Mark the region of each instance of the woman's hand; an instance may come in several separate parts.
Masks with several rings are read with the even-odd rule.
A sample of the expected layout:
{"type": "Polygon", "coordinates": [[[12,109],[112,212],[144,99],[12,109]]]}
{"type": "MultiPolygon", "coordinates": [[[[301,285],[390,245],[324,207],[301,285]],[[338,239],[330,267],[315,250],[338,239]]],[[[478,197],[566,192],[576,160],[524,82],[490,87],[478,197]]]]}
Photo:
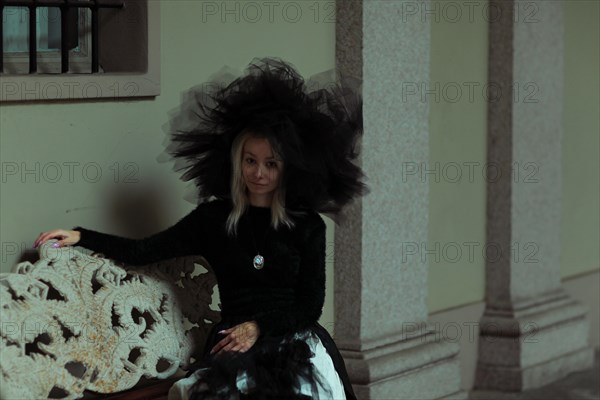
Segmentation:
{"type": "Polygon", "coordinates": [[[219,333],[223,333],[227,335],[215,345],[210,352],[210,354],[219,353],[222,351],[234,351],[245,352],[253,346],[257,340],[260,334],[260,330],[257,323],[254,321],[248,321],[225,330],[220,331],[219,333]]]}
{"type": "Polygon", "coordinates": [[[50,239],[57,238],[62,239],[52,245],[55,247],[71,246],[79,242],[81,234],[79,231],[57,229],[50,231],[46,232],[42,232],[35,241],[33,247],[35,248],[50,239]]]}

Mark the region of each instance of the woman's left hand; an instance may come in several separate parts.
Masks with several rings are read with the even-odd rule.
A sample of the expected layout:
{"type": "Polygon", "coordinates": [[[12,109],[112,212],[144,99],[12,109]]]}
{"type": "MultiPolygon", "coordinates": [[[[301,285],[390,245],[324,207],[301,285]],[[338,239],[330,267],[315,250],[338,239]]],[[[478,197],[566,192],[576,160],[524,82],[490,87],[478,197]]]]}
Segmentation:
{"type": "Polygon", "coordinates": [[[223,333],[227,335],[215,345],[210,352],[210,354],[219,353],[222,351],[232,351],[245,352],[253,346],[259,337],[260,331],[258,325],[255,321],[248,321],[225,330],[220,331],[219,333],[223,333]]]}

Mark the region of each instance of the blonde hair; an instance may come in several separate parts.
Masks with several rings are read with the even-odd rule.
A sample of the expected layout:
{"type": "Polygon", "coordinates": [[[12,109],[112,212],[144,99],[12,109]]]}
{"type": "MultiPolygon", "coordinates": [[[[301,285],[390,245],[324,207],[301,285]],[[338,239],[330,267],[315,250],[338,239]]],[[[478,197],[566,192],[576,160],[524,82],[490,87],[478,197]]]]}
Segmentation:
{"type": "MultiPolygon", "coordinates": [[[[237,226],[242,216],[250,205],[247,193],[247,189],[242,172],[242,155],[245,142],[250,138],[266,138],[269,142],[273,150],[274,156],[277,160],[282,160],[281,153],[278,146],[265,135],[251,131],[243,131],[234,140],[231,149],[231,165],[232,169],[230,186],[233,208],[229,215],[226,223],[227,233],[231,236],[237,235],[237,226]]],[[[280,183],[275,190],[270,208],[271,210],[271,225],[275,230],[284,225],[291,228],[295,225],[285,208],[285,187],[281,184],[284,175],[280,175],[279,180],[280,183]]],[[[285,163],[282,171],[285,175],[285,163]]]]}

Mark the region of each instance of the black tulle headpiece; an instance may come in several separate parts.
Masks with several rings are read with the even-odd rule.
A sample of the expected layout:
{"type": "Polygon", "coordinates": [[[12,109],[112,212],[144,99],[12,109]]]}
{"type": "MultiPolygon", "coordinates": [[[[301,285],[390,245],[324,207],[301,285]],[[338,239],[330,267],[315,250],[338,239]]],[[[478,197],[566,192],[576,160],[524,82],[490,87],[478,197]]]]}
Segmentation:
{"type": "Polygon", "coordinates": [[[193,89],[184,103],[184,111],[173,127],[168,153],[180,161],[175,169],[185,171],[181,178],[185,181],[194,180],[199,192],[200,202],[210,197],[230,198],[231,161],[230,151],[234,138],[245,129],[260,132],[277,143],[284,162],[285,207],[291,210],[307,209],[334,215],[353,198],[368,192],[361,169],[353,162],[358,155],[357,148],[362,131],[362,103],[358,81],[348,77],[339,76],[336,83],[311,82],[315,87],[309,89],[304,80],[292,66],[278,59],[266,58],[254,60],[248,67],[245,74],[224,85],[223,76],[193,89]]]}

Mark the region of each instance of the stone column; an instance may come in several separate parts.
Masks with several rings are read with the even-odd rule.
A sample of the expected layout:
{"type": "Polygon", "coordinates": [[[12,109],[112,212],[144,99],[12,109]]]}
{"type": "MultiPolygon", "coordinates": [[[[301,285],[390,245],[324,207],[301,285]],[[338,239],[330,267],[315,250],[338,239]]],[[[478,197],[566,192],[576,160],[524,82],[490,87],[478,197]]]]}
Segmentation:
{"type": "Polygon", "coordinates": [[[467,397],[460,390],[460,372],[457,355],[459,345],[447,341],[427,323],[427,264],[418,257],[402,258],[407,243],[426,243],[428,238],[428,183],[417,180],[403,181],[400,177],[402,162],[427,162],[429,150],[428,104],[415,95],[408,100],[403,97],[404,89],[429,81],[430,24],[416,16],[402,21],[405,4],[415,2],[356,0],[337,0],[336,54],[337,68],[363,79],[363,104],[364,132],[361,150],[361,164],[368,177],[371,194],[353,203],[345,212],[343,222],[335,229],[335,338],[347,365],[349,374],[359,399],[430,399],[467,397]]]}
{"type": "MultiPolygon", "coordinates": [[[[544,385],[573,371],[592,367],[593,353],[587,342],[589,327],[585,309],[566,294],[561,286],[559,264],[561,206],[561,143],[563,127],[563,54],[563,18],[562,3],[557,1],[490,0],[490,22],[488,138],[487,254],[486,261],[486,308],[480,324],[479,353],[473,398],[490,398],[484,391],[519,391],[544,385]]],[[[500,398],[497,392],[492,398],[500,398]]]]}

